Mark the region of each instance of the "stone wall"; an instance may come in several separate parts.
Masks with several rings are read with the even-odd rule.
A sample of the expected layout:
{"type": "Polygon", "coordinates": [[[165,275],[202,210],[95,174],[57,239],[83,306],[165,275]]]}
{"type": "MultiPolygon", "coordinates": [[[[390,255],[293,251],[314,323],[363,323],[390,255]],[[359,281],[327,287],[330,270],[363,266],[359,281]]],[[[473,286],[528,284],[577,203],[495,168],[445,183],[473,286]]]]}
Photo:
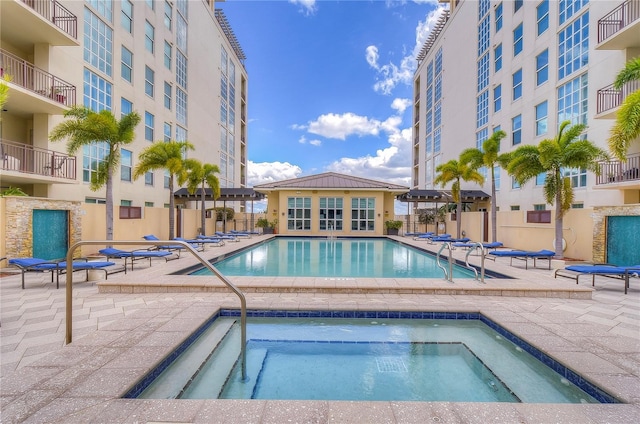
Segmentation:
{"type": "Polygon", "coordinates": [[[607,229],[606,225],[608,216],[636,216],[640,215],[640,204],[634,204],[636,205],[631,205],[604,207],[594,207],[593,214],[594,231],[593,242],[593,261],[596,263],[605,263],[606,259],[607,239],[606,241],[607,229]]]}
{"type": "Polygon", "coordinates": [[[5,210],[4,253],[8,258],[23,257],[33,257],[33,228],[32,224],[33,210],[41,209],[44,210],[65,210],[69,211],[69,246],[81,240],[82,237],[81,202],[54,200],[45,198],[29,197],[5,197],[5,210]]]}

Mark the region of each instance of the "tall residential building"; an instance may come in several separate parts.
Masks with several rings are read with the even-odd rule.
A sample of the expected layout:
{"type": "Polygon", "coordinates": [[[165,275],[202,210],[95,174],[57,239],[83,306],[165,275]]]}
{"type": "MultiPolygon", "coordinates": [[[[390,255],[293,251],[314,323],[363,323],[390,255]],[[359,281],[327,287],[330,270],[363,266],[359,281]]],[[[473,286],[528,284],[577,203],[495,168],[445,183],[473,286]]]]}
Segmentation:
{"type": "MultiPolygon", "coordinates": [[[[546,138],[554,138],[560,123],[565,120],[588,125],[587,138],[604,149],[619,105],[629,93],[640,88],[640,83],[629,84],[619,91],[611,87],[615,77],[629,59],[640,55],[640,0],[611,1],[564,0],[481,0],[477,1],[451,1],[448,9],[441,17],[418,57],[419,65],[414,77],[414,139],[412,184],[415,189],[433,189],[437,165],[458,158],[463,149],[483,146],[482,142],[498,129],[504,130],[508,136],[501,141],[501,152],[507,152],[523,144],[536,144],[546,138]]],[[[635,142],[630,150],[626,162],[601,163],[601,177],[581,169],[565,169],[575,189],[574,208],[640,204],[640,143],[635,142]]],[[[496,167],[497,205],[501,211],[546,209],[543,191],[544,175],[521,187],[502,169],[496,167]]],[[[483,190],[490,194],[490,178],[486,178],[483,190]]],[[[472,183],[463,183],[463,188],[478,188],[472,183]]],[[[481,169],[487,177],[490,170],[481,169]]]]}
{"type": "Polygon", "coordinates": [[[247,135],[246,122],[248,77],[244,64],[245,55],[222,11],[215,9],[214,0],[89,0],[83,1],[57,0],[2,0],[0,4],[0,73],[11,77],[9,98],[3,110],[0,123],[2,187],[18,187],[30,195],[44,198],[95,203],[104,203],[104,188],[96,192],[90,190],[89,181],[107,152],[105,143],[99,142],[85,148],[75,156],[67,155],[65,142],[49,142],[48,135],[53,127],[64,120],[63,114],[73,105],[84,105],[95,111],[110,110],[117,116],[136,110],[142,119],[136,130],[134,142],[122,148],[120,170],[114,174],[114,206],[162,207],[169,202],[168,174],[162,171],[149,172],[142,178],[133,181],[132,172],[137,163],[139,153],[153,142],[164,140],[190,141],[196,148],[185,155],[219,166],[221,187],[244,187],[246,183],[247,135]]]}

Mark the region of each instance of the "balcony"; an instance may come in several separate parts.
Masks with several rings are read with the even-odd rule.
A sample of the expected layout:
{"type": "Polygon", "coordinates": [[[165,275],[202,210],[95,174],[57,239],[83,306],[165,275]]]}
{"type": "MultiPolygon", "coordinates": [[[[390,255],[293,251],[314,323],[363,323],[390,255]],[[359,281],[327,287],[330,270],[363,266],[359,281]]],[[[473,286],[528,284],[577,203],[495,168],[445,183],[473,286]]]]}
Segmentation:
{"type": "Polygon", "coordinates": [[[640,0],[626,0],[598,21],[598,44],[597,49],[606,50],[623,50],[632,47],[640,47],[640,0]]]}
{"type": "Polygon", "coordinates": [[[627,183],[636,183],[640,186],[640,154],[628,155],[627,161],[609,161],[600,163],[600,174],[596,178],[596,185],[627,183]]]}
{"type": "Polygon", "coordinates": [[[8,41],[17,48],[27,51],[32,49],[34,44],[44,44],[60,46],[80,46],[77,37],[77,17],[55,0],[1,0],[0,5],[1,17],[0,26],[2,39],[8,41]]]}
{"type": "Polygon", "coordinates": [[[65,81],[4,50],[0,49],[0,77],[6,74],[11,77],[10,86],[15,87],[10,96],[6,108],[13,113],[21,113],[25,114],[32,113],[62,114],[68,107],[74,106],[76,102],[76,87],[65,81]]]}
{"type": "Polygon", "coordinates": [[[640,89],[640,81],[633,81],[626,84],[619,90],[614,88],[613,84],[598,90],[597,93],[597,103],[596,108],[597,114],[597,118],[613,119],[616,117],[617,109],[622,103],[628,95],[640,89]]]}
{"type": "Polygon", "coordinates": [[[27,144],[0,139],[0,169],[2,173],[3,185],[45,183],[76,183],[76,157],[59,152],[35,147],[27,144]]]}

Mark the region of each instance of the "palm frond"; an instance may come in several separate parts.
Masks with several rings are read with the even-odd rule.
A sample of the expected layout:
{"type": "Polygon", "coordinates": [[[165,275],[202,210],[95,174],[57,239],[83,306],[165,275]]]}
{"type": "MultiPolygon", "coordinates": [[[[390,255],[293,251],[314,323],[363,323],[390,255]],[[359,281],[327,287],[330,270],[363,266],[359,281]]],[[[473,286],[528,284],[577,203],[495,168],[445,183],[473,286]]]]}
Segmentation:
{"type": "Polygon", "coordinates": [[[627,82],[636,81],[640,80],[640,56],[634,58],[630,60],[626,63],[624,68],[618,73],[614,82],[614,87],[617,89],[621,89],[627,82]]]}

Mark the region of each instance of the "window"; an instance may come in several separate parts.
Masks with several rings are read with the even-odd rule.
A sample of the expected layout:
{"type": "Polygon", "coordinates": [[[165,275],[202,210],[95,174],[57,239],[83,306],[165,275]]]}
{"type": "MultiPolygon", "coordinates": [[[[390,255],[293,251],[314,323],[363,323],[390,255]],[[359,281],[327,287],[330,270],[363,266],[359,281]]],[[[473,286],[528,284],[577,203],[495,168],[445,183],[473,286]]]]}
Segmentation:
{"type": "Polygon", "coordinates": [[[496,6],[495,11],[495,30],[496,34],[502,27],[503,23],[503,3],[501,3],[496,6]]]}
{"type": "Polygon", "coordinates": [[[501,177],[500,179],[501,171],[501,167],[499,166],[495,166],[493,169],[493,173],[495,185],[495,189],[498,190],[500,189],[500,185],[501,177]]]}
{"type": "Polygon", "coordinates": [[[517,70],[512,76],[513,86],[513,99],[514,101],[518,99],[522,96],[522,69],[517,70]]]}
{"type": "Polygon", "coordinates": [[[172,4],[165,0],[164,17],[164,23],[166,28],[171,31],[172,27],[172,4]]]}
{"type": "Polygon", "coordinates": [[[549,4],[548,0],[544,0],[540,3],[539,3],[536,9],[537,11],[537,35],[541,35],[543,33],[548,29],[549,25],[549,4]]]}
{"type": "Polygon", "coordinates": [[[132,181],[132,152],[125,149],[121,149],[121,157],[120,161],[121,167],[121,181],[132,181]]]}
{"type": "Polygon", "coordinates": [[[135,207],[131,206],[131,201],[127,200],[121,200],[121,204],[119,207],[119,219],[141,219],[142,215],[141,207],[135,207]]]}
{"type": "Polygon", "coordinates": [[[183,125],[187,125],[187,95],[184,91],[177,87],[176,92],[176,118],[177,122],[183,125]]]}
{"type": "Polygon", "coordinates": [[[133,111],[133,107],[132,102],[131,102],[125,98],[121,98],[121,116],[123,116],[132,112],[133,111]]]}
{"type": "Polygon", "coordinates": [[[113,30],[103,21],[96,15],[87,8],[84,8],[84,23],[85,27],[84,36],[84,49],[83,53],[85,62],[90,64],[108,76],[112,76],[113,50],[113,30]]]}
{"type": "Polygon", "coordinates": [[[490,42],[490,17],[488,14],[480,23],[478,30],[478,47],[477,56],[479,57],[489,48],[490,42]]]}
{"type": "Polygon", "coordinates": [[[513,176],[512,178],[512,189],[518,189],[520,188],[520,184],[513,176]]]}
{"type": "Polygon", "coordinates": [[[584,204],[582,203],[573,203],[572,205],[571,203],[571,208],[574,209],[584,209],[584,204]]]}
{"type": "Polygon", "coordinates": [[[558,88],[558,123],[568,120],[575,124],[580,123],[587,124],[588,88],[587,74],[586,73],[563,85],[558,88]]]}
{"type": "Polygon", "coordinates": [[[439,153],[441,149],[441,128],[437,128],[434,132],[434,153],[439,153]]]}
{"type": "Polygon", "coordinates": [[[122,49],[121,56],[122,54],[121,63],[121,75],[123,79],[132,83],[133,53],[123,46],[122,45],[121,51],[122,49]]]}
{"type": "Polygon", "coordinates": [[[546,173],[544,172],[542,172],[536,176],[535,183],[536,186],[543,186],[546,180],[546,173]]]}
{"type": "Polygon", "coordinates": [[[154,140],[154,115],[150,113],[145,111],[145,140],[153,142],[154,140]]]}
{"type": "Polygon", "coordinates": [[[85,203],[90,204],[106,204],[106,199],[92,198],[87,198],[89,197],[85,198],[85,203]]]}
{"type": "Polygon", "coordinates": [[[558,79],[562,79],[568,76],[572,73],[580,69],[588,64],[589,38],[589,13],[587,12],[577,18],[558,34],[558,79]]]}
{"type": "Polygon", "coordinates": [[[485,89],[489,83],[490,63],[489,53],[487,52],[479,59],[477,67],[478,71],[477,80],[478,81],[477,92],[479,93],[485,89]]]}
{"type": "Polygon", "coordinates": [[[351,203],[352,208],[351,213],[351,231],[375,231],[375,198],[352,198],[351,203]]]}
{"type": "Polygon", "coordinates": [[[111,83],[85,68],[83,78],[84,89],[83,92],[83,105],[97,112],[104,110],[111,110],[112,106],[112,93],[113,87],[111,83]]]}
{"type": "Polygon", "coordinates": [[[289,197],[287,200],[287,229],[290,230],[307,231],[311,230],[311,197],[289,197]]]}
{"type": "Polygon", "coordinates": [[[543,51],[543,52],[536,56],[536,85],[538,86],[547,81],[548,79],[548,49],[543,51]]]}
{"type": "Polygon", "coordinates": [[[585,187],[587,183],[587,174],[586,169],[579,169],[575,168],[573,169],[563,169],[563,176],[570,178],[571,182],[571,186],[574,188],[581,187],[585,187]]]}
{"type": "Polygon", "coordinates": [[[144,205],[146,206],[144,207],[154,207],[154,202],[151,202],[145,201],[144,205]]]}
{"type": "Polygon", "coordinates": [[[154,184],[154,175],[153,171],[149,171],[145,173],[145,185],[149,186],[153,186],[154,184]]]}
{"type": "Polygon", "coordinates": [[[95,10],[109,22],[112,22],[112,16],[113,12],[112,7],[112,0],[87,0],[86,2],[92,6],[95,10]]]}
{"type": "Polygon", "coordinates": [[[539,104],[535,108],[535,112],[536,122],[535,133],[537,137],[543,134],[547,133],[547,127],[548,107],[548,103],[549,102],[545,101],[539,104]]]}
{"type": "Polygon", "coordinates": [[[521,22],[513,31],[513,48],[514,54],[513,52],[514,57],[516,56],[522,51],[523,47],[523,25],[521,22]]]}
{"type": "Polygon", "coordinates": [[[518,205],[511,205],[510,208],[511,211],[518,211],[520,210],[520,206],[518,205]]]}
{"type": "Polygon", "coordinates": [[[551,223],[551,211],[545,210],[544,207],[546,205],[534,205],[534,210],[532,211],[527,211],[527,223],[551,223]],[[542,206],[543,209],[535,209],[535,208],[542,206]]]}
{"type": "Polygon", "coordinates": [[[518,115],[512,118],[512,145],[517,145],[521,143],[521,130],[522,126],[521,115],[518,115]]]}
{"type": "Polygon", "coordinates": [[[590,1],[588,0],[561,0],[558,5],[559,9],[559,24],[561,25],[568,20],[584,6],[590,1]]]}
{"type": "Polygon", "coordinates": [[[154,53],[154,49],[155,31],[154,27],[147,21],[145,21],[145,49],[151,53],[154,53]]]}
{"type": "Polygon", "coordinates": [[[514,0],[514,13],[516,12],[522,7],[524,0],[514,0]]]}
{"type": "Polygon", "coordinates": [[[319,199],[320,203],[320,208],[319,213],[320,217],[319,224],[319,229],[322,231],[330,231],[334,230],[339,231],[343,230],[343,199],[331,197],[328,198],[322,197],[319,199]]]}
{"type": "Polygon", "coordinates": [[[154,0],[146,0],[146,4],[153,10],[155,9],[154,6],[154,0]]]}
{"type": "Polygon", "coordinates": [[[154,97],[154,83],[155,75],[153,70],[147,66],[145,66],[145,92],[148,96],[153,97],[154,97]]]}
{"type": "Polygon", "coordinates": [[[501,110],[501,85],[497,85],[499,86],[494,87],[493,91],[494,105],[494,112],[497,112],[501,110]]]}
{"type": "Polygon", "coordinates": [[[494,48],[494,72],[498,72],[502,67],[502,44],[500,43],[499,45],[494,48]]]}
{"type": "Polygon", "coordinates": [[[476,128],[480,128],[488,123],[489,107],[489,90],[484,90],[477,98],[477,121],[476,128]]]}
{"type": "Polygon", "coordinates": [[[171,70],[172,54],[172,46],[169,42],[165,40],[164,47],[164,64],[167,69],[171,70]]]}
{"type": "Polygon", "coordinates": [[[186,90],[187,88],[187,58],[178,50],[176,50],[176,83],[186,90]]]}
{"type": "Polygon", "coordinates": [[[132,33],[133,9],[133,3],[129,0],[123,0],[121,8],[121,25],[128,33],[132,33]]]}
{"type": "Polygon", "coordinates": [[[171,140],[172,136],[172,127],[170,123],[165,122],[164,125],[163,131],[164,141],[166,142],[171,140]]]}
{"type": "Polygon", "coordinates": [[[164,83],[164,105],[166,109],[171,110],[171,109],[172,87],[170,83],[166,81],[164,83]]]}
{"type": "MultiPolygon", "coordinates": [[[[168,170],[164,170],[163,186],[166,190],[167,189],[171,186],[170,185],[171,176],[168,170]]],[[[168,207],[167,205],[166,207],[168,207]]]]}

